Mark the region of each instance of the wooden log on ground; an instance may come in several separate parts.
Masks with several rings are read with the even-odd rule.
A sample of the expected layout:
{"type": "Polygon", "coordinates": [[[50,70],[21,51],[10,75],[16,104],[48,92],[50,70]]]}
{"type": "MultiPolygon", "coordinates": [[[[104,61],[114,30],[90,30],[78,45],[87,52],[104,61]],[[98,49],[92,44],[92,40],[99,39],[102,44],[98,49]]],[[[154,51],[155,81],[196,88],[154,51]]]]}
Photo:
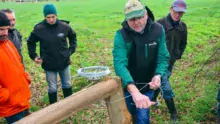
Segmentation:
{"type": "Polygon", "coordinates": [[[67,98],[62,100],[47,107],[36,112],[35,112],[28,116],[16,122],[16,124],[52,124],[57,123],[66,118],[70,116],[74,112],[88,106],[93,103],[100,100],[108,97],[118,92],[119,86],[120,86],[119,81],[117,81],[112,79],[107,81],[101,82],[84,90],[82,90],[72,95],[67,98]]]}

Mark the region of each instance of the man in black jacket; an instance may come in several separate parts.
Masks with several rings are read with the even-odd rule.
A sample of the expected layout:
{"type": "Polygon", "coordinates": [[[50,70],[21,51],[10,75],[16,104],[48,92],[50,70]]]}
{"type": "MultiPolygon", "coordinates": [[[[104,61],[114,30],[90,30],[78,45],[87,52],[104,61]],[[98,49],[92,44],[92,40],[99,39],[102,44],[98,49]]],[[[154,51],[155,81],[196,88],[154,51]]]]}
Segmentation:
{"type": "Polygon", "coordinates": [[[10,27],[8,33],[9,33],[8,36],[9,40],[12,42],[18,51],[18,52],[20,55],[23,62],[23,58],[21,53],[22,43],[22,36],[20,32],[15,28],[16,20],[15,12],[13,10],[9,9],[3,9],[0,11],[3,11],[7,16],[10,21],[10,27]]]}
{"type": "MultiPolygon", "coordinates": [[[[184,0],[175,0],[170,8],[170,12],[168,15],[168,16],[158,20],[157,22],[161,24],[164,28],[166,33],[166,42],[168,50],[170,54],[170,60],[167,73],[162,79],[161,87],[162,91],[163,99],[164,97],[167,106],[171,115],[171,121],[175,123],[176,121],[177,123],[177,112],[175,107],[174,100],[173,101],[174,94],[171,87],[169,80],[169,78],[171,75],[174,63],[179,59],[181,59],[181,57],[186,47],[187,43],[187,27],[185,23],[180,20],[186,11],[186,4],[184,0]]],[[[160,91],[160,89],[157,89],[154,93],[153,101],[156,101],[156,99],[160,91]]]]}
{"type": "Polygon", "coordinates": [[[57,17],[57,12],[55,6],[52,4],[46,4],[44,7],[43,11],[45,19],[36,25],[30,35],[30,36],[27,41],[28,49],[30,58],[36,62],[37,64],[41,64],[43,69],[45,70],[46,75],[46,79],[48,83],[48,92],[49,100],[50,104],[51,104],[57,101],[57,91],[58,87],[57,80],[57,75],[58,73],[61,79],[61,80],[64,97],[67,97],[72,94],[72,87],[70,81],[70,57],[75,51],[77,45],[76,34],[72,29],[66,22],[60,21],[57,17]],[[40,44],[40,57],[37,55],[36,50],[36,44],[39,40],[40,44]],[[67,40],[68,37],[69,41],[68,43],[67,40]],[[69,46],[68,45],[69,42],[69,46]]]}

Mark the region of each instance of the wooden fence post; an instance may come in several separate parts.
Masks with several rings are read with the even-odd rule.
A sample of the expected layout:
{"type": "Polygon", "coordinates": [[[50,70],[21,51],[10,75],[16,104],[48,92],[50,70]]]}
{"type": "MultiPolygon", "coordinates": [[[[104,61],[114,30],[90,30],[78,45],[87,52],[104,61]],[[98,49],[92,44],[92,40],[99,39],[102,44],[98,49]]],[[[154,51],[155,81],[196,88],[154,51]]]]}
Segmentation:
{"type": "Polygon", "coordinates": [[[124,97],[121,85],[120,84],[118,92],[112,95],[105,99],[108,110],[109,116],[112,124],[130,124],[132,123],[132,119],[130,113],[128,112],[124,98],[124,97]]]}

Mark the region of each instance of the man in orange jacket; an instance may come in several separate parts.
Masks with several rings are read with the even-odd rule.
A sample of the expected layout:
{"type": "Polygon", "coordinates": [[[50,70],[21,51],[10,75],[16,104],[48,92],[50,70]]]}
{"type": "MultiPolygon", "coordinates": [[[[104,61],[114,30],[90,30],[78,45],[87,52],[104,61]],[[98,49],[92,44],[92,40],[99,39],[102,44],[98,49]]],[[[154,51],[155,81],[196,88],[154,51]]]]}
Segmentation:
{"type": "Polygon", "coordinates": [[[21,58],[20,58],[19,54],[14,46],[8,39],[8,31],[10,24],[10,22],[7,17],[4,13],[0,11],[0,117],[5,117],[5,118],[9,124],[13,123],[23,118],[24,116],[24,111],[29,108],[30,108],[30,102],[29,104],[30,96],[30,92],[29,85],[31,81],[28,75],[24,70],[24,68],[21,62],[21,58]]]}

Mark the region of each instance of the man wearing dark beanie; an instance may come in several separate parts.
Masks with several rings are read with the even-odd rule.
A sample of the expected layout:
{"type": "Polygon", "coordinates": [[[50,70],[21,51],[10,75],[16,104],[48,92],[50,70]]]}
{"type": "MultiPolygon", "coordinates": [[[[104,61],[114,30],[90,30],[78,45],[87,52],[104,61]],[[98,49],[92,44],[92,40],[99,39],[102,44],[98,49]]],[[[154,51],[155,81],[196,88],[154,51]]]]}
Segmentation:
{"type": "Polygon", "coordinates": [[[55,6],[52,4],[46,4],[44,7],[43,11],[44,17],[45,17],[50,14],[53,14],[57,16],[57,12],[55,6]]]}
{"type": "Polygon", "coordinates": [[[29,104],[30,96],[30,92],[29,85],[31,81],[28,75],[25,71],[23,65],[22,65],[20,56],[17,50],[12,43],[8,38],[8,32],[10,24],[10,22],[4,12],[0,11],[0,62],[1,66],[0,71],[0,117],[5,117],[6,120],[8,124],[11,124],[23,118],[24,117],[24,113],[26,109],[30,108],[30,102],[29,104]]]}
{"type": "Polygon", "coordinates": [[[70,25],[66,23],[67,21],[63,22],[57,18],[57,12],[55,6],[52,4],[46,4],[43,9],[43,12],[45,19],[36,25],[30,35],[27,41],[28,49],[30,58],[38,64],[40,64],[45,71],[46,75],[46,79],[48,83],[48,92],[49,100],[50,104],[57,102],[57,91],[58,89],[57,74],[59,74],[61,81],[64,98],[70,96],[72,93],[72,86],[70,82],[70,57],[75,51],[77,45],[76,34],[70,26],[70,25]],[[40,57],[36,52],[36,43],[40,41],[40,57]],[[67,37],[69,40],[69,42],[67,42],[67,37]]]}
{"type": "Polygon", "coordinates": [[[1,30],[0,38],[0,42],[5,40],[7,38],[9,26],[10,24],[10,22],[7,17],[4,13],[5,12],[0,11],[0,25],[1,29],[0,32],[1,30]]]}

